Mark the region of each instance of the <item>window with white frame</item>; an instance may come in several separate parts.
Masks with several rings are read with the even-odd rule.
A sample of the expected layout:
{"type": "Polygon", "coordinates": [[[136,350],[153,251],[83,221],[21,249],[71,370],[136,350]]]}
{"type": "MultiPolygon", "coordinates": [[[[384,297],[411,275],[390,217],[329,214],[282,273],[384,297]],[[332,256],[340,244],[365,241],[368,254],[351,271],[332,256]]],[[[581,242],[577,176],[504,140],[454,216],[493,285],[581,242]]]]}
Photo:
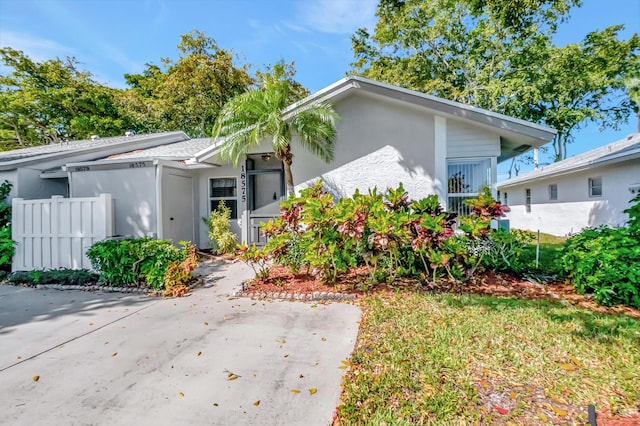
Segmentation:
{"type": "Polygon", "coordinates": [[[530,188],[526,188],[525,191],[525,209],[526,213],[530,213],[531,211],[531,190],[530,188]]]}
{"type": "Polygon", "coordinates": [[[233,177],[229,178],[210,178],[209,185],[210,211],[214,211],[218,206],[223,199],[226,206],[231,209],[231,219],[238,219],[237,198],[237,179],[233,177]]]}
{"type": "Polygon", "coordinates": [[[597,177],[588,179],[589,197],[601,197],[603,193],[602,188],[602,178],[600,177],[597,177]]]}
{"type": "Polygon", "coordinates": [[[503,204],[508,206],[508,194],[506,191],[504,194],[503,200],[504,200],[503,204]]]}
{"type": "Polygon", "coordinates": [[[447,165],[448,171],[448,210],[456,212],[460,215],[468,215],[470,211],[469,207],[464,204],[464,200],[470,198],[477,197],[479,191],[485,186],[490,186],[493,184],[492,180],[491,161],[488,157],[479,159],[462,159],[450,160],[447,165]]]}
{"type": "Polygon", "coordinates": [[[548,188],[549,192],[549,200],[557,200],[558,198],[558,189],[557,184],[550,184],[548,188]]]}

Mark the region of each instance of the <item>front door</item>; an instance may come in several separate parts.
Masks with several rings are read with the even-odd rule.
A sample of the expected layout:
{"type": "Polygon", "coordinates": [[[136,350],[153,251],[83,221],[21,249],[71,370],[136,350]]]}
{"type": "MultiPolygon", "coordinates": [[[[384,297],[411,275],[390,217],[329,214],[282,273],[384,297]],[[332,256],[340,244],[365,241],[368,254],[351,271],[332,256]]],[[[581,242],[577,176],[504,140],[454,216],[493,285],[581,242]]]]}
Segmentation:
{"type": "Polygon", "coordinates": [[[273,153],[249,155],[247,162],[248,188],[249,232],[249,244],[264,245],[266,241],[260,230],[260,223],[278,216],[280,211],[280,204],[284,198],[285,189],[284,186],[284,174],[281,161],[277,159],[273,153]]]}

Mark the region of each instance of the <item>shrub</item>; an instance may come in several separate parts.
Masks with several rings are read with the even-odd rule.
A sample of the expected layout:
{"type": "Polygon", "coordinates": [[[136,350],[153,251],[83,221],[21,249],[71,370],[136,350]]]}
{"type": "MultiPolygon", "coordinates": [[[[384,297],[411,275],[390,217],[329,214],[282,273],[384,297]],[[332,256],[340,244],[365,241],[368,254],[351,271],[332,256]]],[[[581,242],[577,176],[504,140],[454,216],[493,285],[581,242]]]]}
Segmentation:
{"type": "Polygon", "coordinates": [[[165,289],[163,295],[166,297],[182,297],[188,290],[188,285],[192,279],[192,272],[197,267],[198,259],[195,246],[187,242],[181,242],[182,247],[181,254],[184,259],[181,261],[175,260],[170,262],[166,269],[164,277],[165,289]]]}
{"type": "Polygon", "coordinates": [[[256,278],[263,279],[267,278],[269,274],[268,262],[269,258],[265,251],[260,249],[254,244],[251,246],[244,245],[239,247],[238,253],[241,260],[250,266],[254,272],[256,278]]]}
{"type": "Polygon", "coordinates": [[[189,255],[186,249],[180,250],[174,246],[170,240],[157,240],[149,238],[140,238],[138,239],[107,240],[96,243],[87,250],[87,256],[91,261],[94,268],[100,272],[100,281],[115,286],[123,286],[140,284],[148,286],[156,290],[162,290],[165,285],[165,273],[170,263],[176,261],[181,262],[189,255]]]}
{"type": "Polygon", "coordinates": [[[9,226],[0,227],[0,268],[4,270],[5,269],[10,269],[12,263],[12,259],[15,252],[15,242],[11,238],[11,229],[9,226]]]}
{"type": "Polygon", "coordinates": [[[629,202],[633,205],[624,211],[630,216],[627,228],[620,228],[614,229],[606,227],[587,229],[567,240],[560,261],[560,267],[566,276],[571,279],[578,293],[593,293],[595,300],[604,305],[623,304],[634,307],[640,308],[640,193],[629,202]]]}
{"type": "Polygon", "coordinates": [[[614,229],[606,227],[587,229],[567,240],[560,261],[561,267],[565,274],[572,281],[577,293],[593,293],[595,300],[604,305],[625,304],[633,307],[640,308],[640,239],[637,235],[633,234],[631,229],[623,228],[614,229]]]}
{"type": "Polygon", "coordinates": [[[208,235],[216,254],[229,254],[234,252],[236,247],[236,235],[230,231],[230,227],[231,209],[225,205],[224,200],[221,200],[216,209],[211,212],[209,218],[202,218],[208,228],[208,235]]]}
{"type": "Polygon", "coordinates": [[[33,286],[40,284],[82,285],[90,285],[96,283],[100,277],[96,274],[87,270],[76,270],[61,268],[62,269],[51,270],[17,271],[9,274],[7,279],[9,283],[33,286]]]}
{"type": "Polygon", "coordinates": [[[11,214],[12,206],[6,200],[10,193],[13,184],[6,180],[0,185],[0,270],[7,272],[11,270],[12,259],[15,252],[15,242],[11,239],[12,235],[11,228],[11,214]]]}

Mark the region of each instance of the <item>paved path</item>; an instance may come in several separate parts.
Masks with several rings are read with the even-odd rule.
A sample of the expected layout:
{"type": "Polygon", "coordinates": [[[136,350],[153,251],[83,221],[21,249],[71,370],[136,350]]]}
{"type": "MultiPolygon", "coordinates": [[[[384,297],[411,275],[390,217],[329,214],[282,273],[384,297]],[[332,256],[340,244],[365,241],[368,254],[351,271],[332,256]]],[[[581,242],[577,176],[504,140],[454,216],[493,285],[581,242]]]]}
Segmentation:
{"type": "Polygon", "coordinates": [[[199,272],[210,276],[210,283],[182,299],[164,299],[130,295],[30,289],[0,285],[0,425],[121,425],[144,424],[170,425],[328,425],[339,399],[342,370],[340,361],[349,357],[356,340],[360,310],[356,306],[337,303],[327,305],[286,301],[266,301],[230,297],[242,281],[253,274],[242,264],[203,264],[199,272]],[[317,388],[315,395],[308,391],[317,388]]]}

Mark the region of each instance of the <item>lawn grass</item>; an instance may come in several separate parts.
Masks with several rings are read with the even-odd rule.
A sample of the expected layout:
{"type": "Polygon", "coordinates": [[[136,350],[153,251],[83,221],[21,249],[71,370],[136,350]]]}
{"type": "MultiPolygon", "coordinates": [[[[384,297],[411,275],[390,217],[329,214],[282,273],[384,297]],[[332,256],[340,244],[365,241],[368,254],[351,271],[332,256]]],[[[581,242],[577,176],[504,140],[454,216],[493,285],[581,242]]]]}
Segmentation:
{"type": "Polygon", "coordinates": [[[551,301],[468,295],[443,295],[403,294],[393,298],[368,298],[363,304],[364,313],[358,341],[344,382],[343,403],[338,410],[338,424],[512,424],[587,423],[587,405],[593,404],[600,410],[607,408],[618,414],[635,412],[640,401],[640,321],[627,316],[605,315],[551,301]]]}
{"type": "Polygon", "coordinates": [[[563,247],[567,237],[563,237],[542,233],[540,233],[540,247],[538,257],[538,266],[536,270],[535,266],[537,237],[537,233],[526,231],[531,237],[533,241],[524,249],[521,255],[526,261],[526,264],[531,265],[531,269],[539,271],[544,274],[555,275],[560,272],[555,260],[561,256],[563,247]]]}

